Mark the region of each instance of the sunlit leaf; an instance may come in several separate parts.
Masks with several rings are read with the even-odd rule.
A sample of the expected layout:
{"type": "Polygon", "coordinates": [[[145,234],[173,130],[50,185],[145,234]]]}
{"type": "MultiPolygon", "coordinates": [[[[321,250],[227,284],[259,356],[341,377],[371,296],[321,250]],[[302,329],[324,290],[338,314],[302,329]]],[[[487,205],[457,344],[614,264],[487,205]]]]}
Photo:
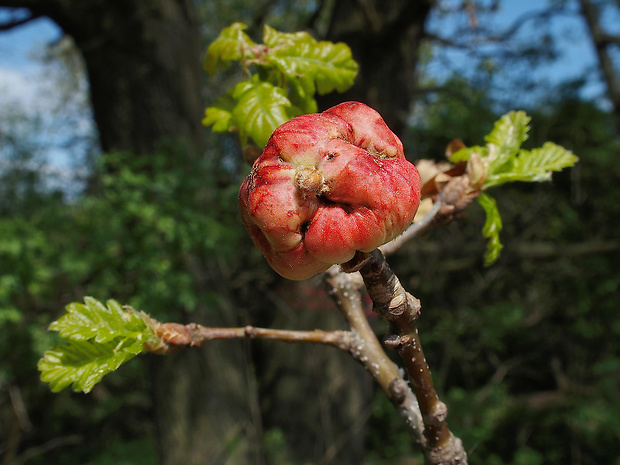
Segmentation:
{"type": "Polygon", "coordinates": [[[503,246],[501,243],[499,234],[502,228],[502,221],[495,200],[486,194],[480,194],[477,199],[478,203],[482,206],[486,214],[486,220],[482,231],[483,235],[487,240],[487,249],[484,256],[485,266],[489,266],[495,262],[499,257],[503,246]]]}
{"type": "Polygon", "coordinates": [[[86,297],[84,303],[72,303],[66,306],[66,313],[50,325],[50,330],[57,331],[66,340],[46,352],[38,365],[42,380],[49,383],[52,391],[58,391],[70,386],[77,391],[89,392],[107,374],[115,370],[121,365],[145,350],[145,343],[154,343],[157,338],[143,316],[132,310],[126,311],[115,301],[109,300],[106,305],[90,297],[86,297]]]}
{"type": "Polygon", "coordinates": [[[502,165],[518,154],[522,144],[528,138],[529,124],[531,118],[523,111],[515,111],[502,116],[495,124],[493,129],[485,138],[487,144],[488,170],[491,174],[502,167],[502,165]]]}
{"type": "Polygon", "coordinates": [[[288,79],[287,84],[289,88],[289,98],[294,106],[300,109],[301,113],[307,114],[314,113],[318,111],[317,103],[314,97],[316,90],[314,83],[311,77],[301,76],[296,79],[288,79]]]}
{"type": "Polygon", "coordinates": [[[222,30],[218,38],[209,45],[204,62],[204,68],[211,76],[220,69],[224,69],[229,66],[231,61],[238,61],[243,57],[252,54],[252,47],[256,45],[244,31],[247,27],[244,23],[237,22],[222,30]]]}
{"type": "Polygon", "coordinates": [[[293,116],[294,109],[284,90],[269,83],[254,79],[250,81],[244,81],[236,85],[232,96],[238,101],[232,114],[238,128],[242,144],[246,144],[248,136],[252,138],[259,147],[264,147],[271,134],[275,129],[293,116]]]}
{"type": "Polygon", "coordinates": [[[144,351],[143,341],[135,339],[127,339],[119,338],[105,343],[98,343],[93,340],[68,340],[65,344],[60,344],[47,351],[39,362],[38,367],[41,373],[41,380],[48,383],[52,391],[57,392],[67,387],[71,386],[74,391],[90,392],[95,385],[99,383],[104,376],[117,369],[123,364],[144,351]]]}
{"type": "Polygon", "coordinates": [[[143,332],[146,325],[141,317],[135,312],[125,311],[115,300],[109,300],[106,305],[91,297],[85,297],[84,303],[71,303],[65,307],[66,313],[50,325],[50,330],[57,331],[64,338],[79,341],[93,339],[100,343],[105,343],[115,339],[122,335],[126,337],[132,337],[143,332]]]}
{"type": "Polygon", "coordinates": [[[338,90],[342,92],[351,87],[358,70],[358,64],[353,60],[350,48],[344,43],[319,42],[306,32],[288,33],[280,32],[268,26],[264,27],[263,44],[256,44],[245,33],[246,26],[241,23],[235,23],[223,30],[216,40],[209,46],[204,64],[205,69],[211,74],[229,65],[231,61],[239,61],[244,71],[244,80],[206,110],[203,125],[211,126],[214,132],[237,130],[242,144],[246,145],[250,138],[260,147],[264,146],[275,128],[293,117],[306,113],[317,113],[318,107],[314,96],[338,90]]]}
{"type": "Polygon", "coordinates": [[[509,182],[519,181],[524,182],[532,182],[547,181],[551,179],[552,172],[561,170],[574,165],[579,160],[573,153],[551,142],[547,142],[542,147],[534,149],[530,151],[522,150],[507,163],[502,166],[500,170],[488,174],[484,187],[486,188],[509,182]]]}
{"type": "MultiPolygon", "coordinates": [[[[573,153],[555,144],[548,142],[541,147],[530,151],[521,149],[521,144],[527,140],[530,118],[522,111],[507,113],[496,122],[493,129],[489,135],[485,137],[487,145],[483,147],[479,146],[461,148],[450,155],[450,161],[454,163],[467,161],[476,153],[479,157],[482,170],[486,170],[486,178],[482,186],[483,190],[505,183],[518,181],[525,182],[533,182],[544,181],[551,179],[551,173],[574,165],[579,160],[573,153]]],[[[495,262],[499,256],[502,246],[499,236],[502,226],[501,218],[495,202],[492,198],[482,193],[477,200],[486,212],[486,220],[483,230],[483,236],[488,239],[485,260],[487,266],[495,262]]]]}
{"type": "Polygon", "coordinates": [[[522,111],[508,113],[496,122],[492,131],[485,139],[487,143],[485,147],[478,146],[463,148],[450,155],[450,161],[454,163],[468,160],[474,152],[478,154],[486,167],[486,179],[482,189],[487,189],[508,182],[531,182],[546,181],[551,179],[551,173],[574,165],[579,160],[573,153],[557,145],[547,141],[542,147],[528,151],[521,148],[521,144],[527,140],[530,118],[522,111]]]}
{"type": "MultiPolygon", "coordinates": [[[[266,61],[274,66],[284,75],[288,82],[295,79],[303,78],[312,82],[319,94],[324,94],[337,90],[341,93],[351,87],[358,70],[357,63],[353,60],[350,48],[345,43],[335,43],[324,41],[318,41],[305,32],[289,33],[278,32],[266,25],[263,39],[269,50],[265,57],[266,61]]],[[[306,90],[310,91],[310,86],[306,85],[306,90]]]]}
{"type": "Polygon", "coordinates": [[[476,153],[483,158],[488,166],[489,171],[495,171],[499,169],[512,157],[516,156],[519,152],[521,144],[527,139],[530,118],[524,111],[514,111],[506,114],[496,121],[492,130],[485,138],[487,146],[475,146],[462,148],[451,154],[449,158],[451,162],[455,163],[468,160],[472,153],[476,153]]]}
{"type": "Polygon", "coordinates": [[[452,163],[456,163],[469,160],[469,159],[473,153],[477,153],[482,157],[486,157],[488,152],[487,147],[475,146],[471,146],[473,147],[468,147],[462,148],[458,150],[450,155],[449,159],[452,163]]]}

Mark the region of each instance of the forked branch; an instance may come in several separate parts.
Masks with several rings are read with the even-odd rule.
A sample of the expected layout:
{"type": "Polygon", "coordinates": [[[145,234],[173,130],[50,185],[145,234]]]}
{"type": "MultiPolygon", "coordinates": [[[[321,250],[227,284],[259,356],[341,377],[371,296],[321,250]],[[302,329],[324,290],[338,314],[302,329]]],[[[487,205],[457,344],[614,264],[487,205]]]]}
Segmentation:
{"type": "Polygon", "coordinates": [[[357,265],[349,264],[358,268],[373,303],[373,310],[389,323],[391,332],[385,342],[387,346],[396,349],[401,356],[408,374],[410,383],[418,403],[422,415],[424,430],[423,450],[428,464],[467,464],[467,457],[460,439],[456,438],[449,430],[446,423],[447,407],[438,397],[434,387],[432,376],[423,352],[417,329],[417,319],[420,313],[420,301],[405,291],[397,277],[389,267],[384,256],[378,249],[368,254],[360,254],[356,257],[357,265]]]}

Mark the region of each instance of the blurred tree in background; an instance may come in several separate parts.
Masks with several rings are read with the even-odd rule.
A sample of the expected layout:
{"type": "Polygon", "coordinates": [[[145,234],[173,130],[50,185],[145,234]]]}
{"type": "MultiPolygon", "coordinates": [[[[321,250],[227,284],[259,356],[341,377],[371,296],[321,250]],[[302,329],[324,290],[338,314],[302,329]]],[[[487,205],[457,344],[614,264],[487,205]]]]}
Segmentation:
{"type": "Polygon", "coordinates": [[[53,83],[75,82],[63,91],[72,96],[88,82],[89,100],[64,107],[64,125],[50,132],[69,134],[60,144],[82,163],[78,182],[55,177],[44,157],[50,120],[41,115],[31,116],[4,101],[0,117],[0,415],[0,455],[3,464],[64,463],[68,464],[291,463],[418,463],[397,416],[358,367],[341,354],[326,348],[250,342],[220,342],[175,356],[134,361],[101,384],[88,396],[50,393],[39,381],[35,363],[54,338],[45,329],[67,303],[87,295],[115,298],[159,317],[212,325],[254,325],[299,329],[340,327],[339,316],[316,282],[288,283],[274,275],[247,238],[236,211],[237,184],[247,171],[234,137],[211,135],[199,125],[205,105],[229,85],[233,71],[207,79],[200,60],[208,42],[233,21],[244,21],[255,36],[265,23],[285,31],[309,30],[316,38],[347,41],[361,67],[358,81],[349,94],[324,96],[321,107],[346,99],[358,99],[376,107],[404,141],[408,157],[442,159],[446,144],[455,137],[477,145],[500,114],[509,109],[524,108],[533,116],[532,147],[548,139],[574,151],[582,160],[573,171],[556,176],[552,185],[506,187],[497,198],[504,222],[502,259],[491,268],[483,268],[482,213],[472,206],[466,221],[440,228],[423,240],[410,244],[389,260],[403,282],[425,304],[420,327],[436,382],[450,409],[449,424],[463,440],[474,464],[620,463],[620,318],[618,314],[620,274],[617,179],[620,174],[617,93],[619,32],[605,19],[619,16],[617,1],[551,1],[533,12],[501,21],[502,1],[264,1],[152,1],[0,0],[0,5],[9,8],[3,30],[46,16],[53,19],[67,35],[51,48],[49,62],[63,71],[53,83]],[[557,18],[580,19],[596,48],[599,67],[584,74],[545,80],[542,70],[561,58],[562,38],[553,30],[557,18]],[[77,130],[76,114],[94,120],[95,133],[77,130]],[[604,93],[586,93],[595,81],[604,83],[604,93]]]}

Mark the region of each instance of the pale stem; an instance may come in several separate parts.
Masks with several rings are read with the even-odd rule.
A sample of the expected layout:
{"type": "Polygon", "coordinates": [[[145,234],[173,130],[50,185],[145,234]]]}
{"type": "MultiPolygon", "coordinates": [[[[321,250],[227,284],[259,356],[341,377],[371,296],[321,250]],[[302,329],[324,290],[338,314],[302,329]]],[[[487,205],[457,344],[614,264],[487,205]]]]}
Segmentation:
{"type": "Polygon", "coordinates": [[[424,428],[418,404],[411,390],[402,376],[397,365],[388,357],[369,323],[364,311],[360,292],[353,284],[351,275],[340,273],[330,269],[325,275],[325,281],[330,295],[334,300],[351,328],[352,338],[352,354],[364,367],[370,374],[405,420],[413,437],[424,450],[426,442],[423,432],[424,428]]]}
{"type": "Polygon", "coordinates": [[[207,327],[194,323],[184,325],[176,323],[161,323],[153,322],[153,328],[159,339],[160,343],[148,348],[150,351],[162,354],[173,352],[185,347],[200,347],[204,342],[227,339],[262,339],[277,340],[287,342],[297,342],[320,343],[336,347],[342,350],[349,351],[351,346],[351,333],[347,331],[331,331],[315,330],[311,331],[283,330],[249,326],[233,328],[219,328],[207,327]]]}

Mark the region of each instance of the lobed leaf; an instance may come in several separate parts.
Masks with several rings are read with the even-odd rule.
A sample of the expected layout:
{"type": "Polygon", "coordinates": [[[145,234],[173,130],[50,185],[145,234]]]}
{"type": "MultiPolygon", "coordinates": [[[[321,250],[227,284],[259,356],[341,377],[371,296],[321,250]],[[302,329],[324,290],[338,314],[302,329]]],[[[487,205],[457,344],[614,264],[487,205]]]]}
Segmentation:
{"type": "Polygon", "coordinates": [[[240,83],[206,110],[203,124],[211,127],[214,132],[238,130],[242,145],[246,144],[251,137],[258,146],[264,146],[274,129],[292,117],[305,113],[316,113],[318,109],[315,97],[315,93],[324,94],[335,90],[344,91],[351,87],[358,70],[357,63],[353,60],[350,48],[343,43],[319,42],[306,32],[288,33],[280,32],[268,26],[264,27],[263,44],[256,44],[245,33],[246,26],[241,23],[235,23],[223,30],[215,41],[209,45],[204,63],[205,70],[211,74],[230,65],[231,61],[240,61],[250,78],[240,83]]]}
{"type": "Polygon", "coordinates": [[[311,77],[301,76],[297,79],[290,79],[286,81],[290,91],[289,96],[288,96],[294,106],[300,110],[300,113],[307,114],[316,113],[318,110],[318,106],[314,96],[316,89],[311,77]]]}
{"type": "Polygon", "coordinates": [[[71,386],[74,391],[90,392],[95,385],[99,383],[104,376],[117,369],[124,363],[144,351],[143,341],[139,339],[125,339],[120,338],[104,343],[98,343],[93,340],[79,340],[69,339],[66,343],[58,345],[46,352],[38,364],[38,368],[41,373],[41,380],[48,383],[52,391],[57,392],[67,387],[71,386]]]}
{"type": "Polygon", "coordinates": [[[520,181],[525,182],[537,182],[550,180],[553,171],[559,171],[565,168],[573,166],[579,159],[570,151],[562,147],[550,142],[546,142],[542,147],[534,149],[530,151],[522,150],[507,163],[502,166],[500,170],[488,174],[483,188],[488,188],[508,182],[520,181]]]}
{"type": "Polygon", "coordinates": [[[303,89],[305,94],[312,96],[316,90],[319,94],[325,94],[336,90],[342,92],[350,88],[357,73],[358,67],[357,63],[353,60],[350,48],[345,43],[335,43],[324,41],[318,41],[305,32],[289,33],[283,33],[265,25],[263,41],[270,48],[265,57],[266,61],[280,71],[285,77],[288,84],[298,79],[304,79],[303,89]]]}
{"type": "Polygon", "coordinates": [[[487,153],[489,168],[489,172],[494,172],[500,169],[505,163],[518,154],[522,143],[526,141],[528,137],[529,125],[531,119],[524,111],[513,111],[501,117],[495,124],[493,129],[485,138],[487,145],[487,153]]]}
{"type": "Polygon", "coordinates": [[[211,75],[215,74],[218,70],[227,68],[231,61],[237,61],[242,59],[243,57],[252,55],[252,48],[256,45],[244,31],[247,27],[244,23],[236,22],[230,26],[223,29],[217,39],[209,45],[204,62],[204,69],[211,75]]]}
{"type": "Polygon", "coordinates": [[[450,155],[449,160],[453,163],[465,162],[470,158],[473,153],[477,153],[482,157],[487,157],[488,151],[487,147],[475,146],[470,147],[466,147],[462,148],[450,155]]]}
{"type": "Polygon", "coordinates": [[[450,161],[454,163],[467,161],[473,153],[479,154],[486,166],[486,178],[483,189],[513,181],[534,182],[551,180],[551,172],[558,171],[574,165],[579,159],[571,152],[551,142],[547,142],[541,147],[528,151],[521,148],[521,144],[527,140],[530,118],[522,111],[507,113],[496,122],[492,131],[485,138],[487,145],[462,148],[450,156],[450,161]]]}
{"type": "MultiPolygon", "coordinates": [[[[526,141],[528,136],[530,118],[522,111],[507,113],[496,122],[490,134],[485,137],[487,145],[483,147],[479,146],[461,149],[451,155],[449,160],[455,163],[469,160],[474,153],[478,154],[486,168],[486,176],[482,189],[487,189],[504,183],[517,181],[534,182],[550,180],[552,171],[559,171],[573,165],[579,160],[573,153],[555,144],[548,142],[541,147],[528,151],[521,148],[522,143],[526,141]]],[[[487,250],[485,254],[485,264],[488,266],[496,261],[503,247],[500,241],[499,234],[502,227],[501,218],[495,202],[492,198],[482,193],[477,200],[486,213],[486,220],[482,233],[487,240],[487,250]]]]}
{"type": "Polygon", "coordinates": [[[487,239],[487,249],[484,258],[485,266],[490,266],[498,259],[503,247],[501,243],[499,234],[502,228],[502,221],[495,200],[486,194],[480,194],[477,199],[478,203],[482,206],[486,214],[486,220],[482,232],[483,236],[487,239]]]}
{"type": "Polygon", "coordinates": [[[50,325],[50,330],[58,331],[65,341],[48,350],[38,364],[42,380],[49,383],[52,391],[59,391],[70,385],[77,391],[89,392],[104,376],[132,358],[146,350],[145,343],[152,344],[158,340],[144,315],[133,311],[125,311],[115,300],[109,300],[105,305],[91,297],[85,297],[84,304],[72,303],[66,306],[66,313],[50,325]]]}
{"type": "Polygon", "coordinates": [[[126,312],[115,300],[108,300],[107,306],[91,297],[85,297],[84,304],[75,302],[66,306],[66,313],[50,325],[50,330],[57,331],[64,338],[79,341],[93,339],[99,343],[106,343],[121,336],[128,337],[134,337],[143,332],[146,325],[143,319],[135,312],[126,312]]]}
{"type": "Polygon", "coordinates": [[[284,90],[269,83],[260,81],[256,78],[249,81],[243,81],[236,85],[233,95],[237,102],[232,115],[238,129],[242,144],[246,144],[249,136],[261,148],[265,146],[272,132],[280,125],[287,121],[298,112],[291,104],[290,100],[286,96],[284,90]]]}

